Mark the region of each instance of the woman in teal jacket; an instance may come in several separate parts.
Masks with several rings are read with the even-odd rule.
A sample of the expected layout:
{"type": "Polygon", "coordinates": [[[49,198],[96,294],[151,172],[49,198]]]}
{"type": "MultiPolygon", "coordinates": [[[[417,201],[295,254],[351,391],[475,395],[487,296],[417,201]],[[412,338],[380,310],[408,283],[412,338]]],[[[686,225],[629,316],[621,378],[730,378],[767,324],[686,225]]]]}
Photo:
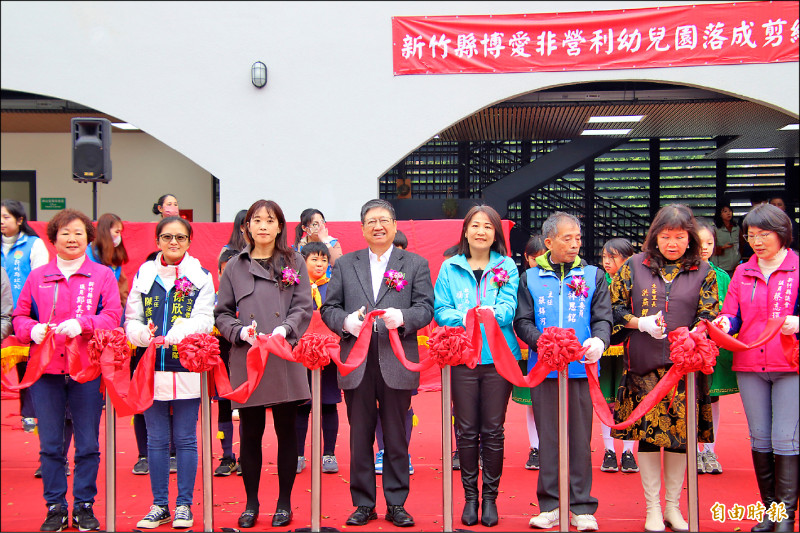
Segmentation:
{"type": "MultiPolygon", "coordinates": [[[[465,326],[467,311],[476,306],[490,309],[496,318],[507,343],[516,359],[521,359],[520,350],[513,329],[513,320],[517,304],[518,272],[514,261],[506,255],[507,248],[498,213],[492,207],[481,205],[472,208],[465,217],[460,240],[456,254],[442,264],[435,286],[434,317],[439,326],[465,326]]],[[[461,520],[465,526],[475,525],[478,520],[478,490],[479,452],[483,462],[482,505],[481,524],[490,527],[498,524],[496,501],[503,464],[504,442],[504,423],[512,385],[499,375],[495,367],[491,351],[484,332],[480,362],[473,370],[465,365],[453,366],[451,375],[457,439],[461,466],[460,472],[465,495],[465,505],[461,520]]]]}

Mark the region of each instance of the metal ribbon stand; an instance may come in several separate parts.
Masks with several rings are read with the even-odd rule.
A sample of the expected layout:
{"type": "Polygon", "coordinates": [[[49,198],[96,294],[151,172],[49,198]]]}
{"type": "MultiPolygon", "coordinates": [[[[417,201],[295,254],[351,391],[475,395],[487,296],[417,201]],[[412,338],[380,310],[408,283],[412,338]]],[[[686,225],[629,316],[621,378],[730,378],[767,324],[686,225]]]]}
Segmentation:
{"type": "Polygon", "coordinates": [[[311,532],[320,532],[321,508],[321,463],[322,459],[321,426],[321,369],[316,369],[311,371],[311,397],[312,401],[311,420],[311,526],[311,532]]]}
{"type": "Polygon", "coordinates": [[[212,438],[210,397],[208,387],[208,379],[207,372],[201,372],[201,414],[202,468],[203,496],[203,530],[209,532],[213,531],[213,498],[212,475],[212,461],[211,444],[212,438]]]}
{"type": "Polygon", "coordinates": [[[441,369],[442,375],[442,438],[443,470],[442,474],[443,484],[443,532],[453,532],[453,500],[452,439],[451,434],[452,430],[451,393],[451,383],[450,379],[451,371],[451,366],[445,366],[441,369]]]}
{"type": "Polygon", "coordinates": [[[686,375],[687,452],[687,478],[688,516],[689,531],[699,532],[699,512],[697,462],[697,410],[696,387],[696,372],[691,372],[686,375]]]}
{"type": "Polygon", "coordinates": [[[110,394],[106,393],[106,448],[105,452],[106,462],[106,532],[116,532],[116,459],[116,433],[115,429],[116,417],[115,411],[109,395],[110,394]]]}
{"type": "Polygon", "coordinates": [[[567,384],[568,374],[568,370],[566,369],[558,373],[558,424],[559,446],[559,474],[558,478],[559,494],[559,531],[564,532],[569,532],[569,502],[570,498],[569,481],[569,460],[568,413],[568,389],[567,384]]]}

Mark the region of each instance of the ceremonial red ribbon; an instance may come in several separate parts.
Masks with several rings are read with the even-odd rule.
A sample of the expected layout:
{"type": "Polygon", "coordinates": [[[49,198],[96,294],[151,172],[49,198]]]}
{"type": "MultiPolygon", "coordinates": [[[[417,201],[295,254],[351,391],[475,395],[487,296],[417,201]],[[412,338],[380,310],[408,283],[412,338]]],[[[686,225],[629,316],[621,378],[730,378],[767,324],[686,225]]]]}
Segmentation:
{"type": "Polygon", "coordinates": [[[668,338],[670,345],[670,358],[674,364],[669,370],[659,381],[652,391],[648,393],[642,401],[625,421],[615,424],[613,416],[599,386],[597,363],[586,364],[587,375],[593,407],[601,421],[612,429],[625,429],[640,419],[665,397],[679,382],[688,373],[698,371],[708,374],[712,372],[719,352],[717,346],[709,340],[705,334],[706,326],[701,322],[693,333],[686,327],[681,327],[669,333],[668,338]]]}
{"type": "Polygon", "coordinates": [[[501,376],[515,386],[531,388],[540,384],[550,372],[566,368],[569,362],[581,359],[586,351],[577,340],[574,330],[554,327],[545,329],[537,342],[538,361],[528,374],[524,376],[505,339],[493,313],[489,310],[476,307],[467,312],[467,333],[472,339],[472,348],[476,353],[479,361],[482,348],[481,332],[479,324],[483,324],[487,340],[496,369],[501,376]]]}
{"type": "MultiPolygon", "coordinates": [[[[30,353],[26,370],[21,382],[15,385],[10,380],[4,372],[0,378],[3,386],[9,390],[16,391],[29,387],[34,383],[44,374],[47,367],[50,363],[56,351],[55,334],[55,328],[50,327],[47,331],[39,350],[32,350],[30,353]]],[[[79,366],[80,364],[77,338],[66,338],[65,346],[70,364],[69,370],[72,374],[72,360],[77,357],[79,366]]]]}
{"type": "Polygon", "coordinates": [[[779,333],[785,321],[785,317],[775,317],[767,319],[767,324],[756,339],[750,343],[746,344],[724,332],[721,328],[706,320],[707,330],[709,336],[719,348],[723,348],[732,351],[739,351],[748,350],[762,345],[771,339],[780,334],[780,338],[783,354],[790,366],[795,367],[800,371],[800,367],[798,367],[798,338],[794,335],[784,335],[779,333]]]}
{"type": "Polygon", "coordinates": [[[470,368],[475,368],[479,360],[475,358],[476,352],[473,350],[471,340],[464,328],[458,327],[443,326],[435,329],[427,341],[428,348],[428,356],[425,361],[430,360],[434,362],[438,365],[440,369],[446,366],[455,366],[464,364],[470,368]]]}

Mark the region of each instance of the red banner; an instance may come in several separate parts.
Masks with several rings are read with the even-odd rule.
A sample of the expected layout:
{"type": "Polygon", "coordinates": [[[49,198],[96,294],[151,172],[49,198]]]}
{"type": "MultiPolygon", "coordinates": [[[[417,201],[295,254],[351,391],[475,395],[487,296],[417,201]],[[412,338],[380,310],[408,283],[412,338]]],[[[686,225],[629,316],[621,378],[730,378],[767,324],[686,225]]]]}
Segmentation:
{"type": "Polygon", "coordinates": [[[798,39],[798,13],[800,2],[782,1],[691,5],[605,11],[505,15],[398,17],[392,18],[393,64],[395,75],[418,74],[490,73],[673,67],[754,63],[793,62],[800,58],[798,39]]]}

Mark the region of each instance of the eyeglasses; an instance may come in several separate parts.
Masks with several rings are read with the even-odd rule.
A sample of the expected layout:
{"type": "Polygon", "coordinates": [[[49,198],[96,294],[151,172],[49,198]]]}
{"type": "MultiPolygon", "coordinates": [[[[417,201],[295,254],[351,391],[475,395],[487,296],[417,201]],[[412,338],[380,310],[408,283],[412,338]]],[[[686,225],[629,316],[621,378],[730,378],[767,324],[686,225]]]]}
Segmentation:
{"type": "Polygon", "coordinates": [[[745,238],[746,242],[753,243],[757,241],[763,243],[768,237],[775,232],[765,232],[757,235],[746,235],[745,238]]]}
{"type": "Polygon", "coordinates": [[[364,222],[364,225],[369,228],[373,228],[377,225],[384,226],[388,225],[395,219],[389,218],[381,218],[379,219],[369,219],[364,222]]]}
{"type": "Polygon", "coordinates": [[[187,242],[190,238],[186,235],[180,234],[175,235],[169,234],[162,234],[158,236],[163,243],[168,243],[175,239],[179,243],[183,243],[187,242]]]}
{"type": "Polygon", "coordinates": [[[325,223],[323,222],[317,221],[307,226],[307,228],[315,231],[321,228],[325,223]]]}

